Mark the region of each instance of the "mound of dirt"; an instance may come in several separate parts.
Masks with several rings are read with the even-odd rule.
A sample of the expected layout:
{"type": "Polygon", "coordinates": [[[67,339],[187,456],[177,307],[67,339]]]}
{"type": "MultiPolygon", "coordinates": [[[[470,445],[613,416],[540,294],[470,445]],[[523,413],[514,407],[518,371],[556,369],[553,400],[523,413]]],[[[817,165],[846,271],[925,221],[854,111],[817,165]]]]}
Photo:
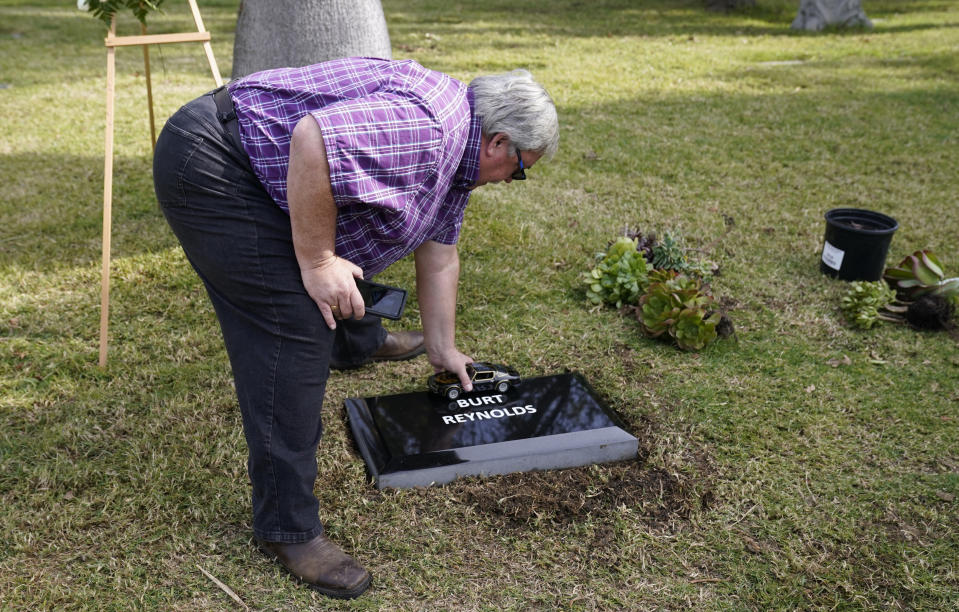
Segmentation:
{"type": "Polygon", "coordinates": [[[945,297],[938,295],[924,295],[908,306],[905,316],[906,320],[916,329],[935,330],[950,329],[954,310],[951,302],[945,297]]]}
{"type": "Polygon", "coordinates": [[[517,528],[545,520],[560,525],[581,521],[589,517],[597,518],[617,512],[624,507],[638,514],[652,527],[667,530],[673,529],[677,520],[686,520],[693,509],[711,503],[711,494],[707,493],[700,498],[689,483],[662,469],[645,467],[643,460],[638,460],[599,466],[512,474],[484,479],[468,479],[451,485],[454,495],[463,502],[471,504],[479,513],[502,517],[508,525],[517,528]]]}
{"type": "Polygon", "coordinates": [[[693,449],[685,469],[668,470],[647,464],[651,449],[664,441],[657,431],[660,425],[649,416],[626,418],[626,429],[640,440],[637,460],[566,469],[511,474],[480,479],[471,478],[449,484],[456,499],[473,506],[478,513],[502,518],[506,526],[519,529],[535,524],[542,525],[544,521],[560,526],[584,521],[588,518],[601,519],[620,512],[625,508],[641,517],[652,530],[673,531],[686,522],[695,510],[711,507],[715,502],[711,481],[715,469],[707,454],[693,449]]]}

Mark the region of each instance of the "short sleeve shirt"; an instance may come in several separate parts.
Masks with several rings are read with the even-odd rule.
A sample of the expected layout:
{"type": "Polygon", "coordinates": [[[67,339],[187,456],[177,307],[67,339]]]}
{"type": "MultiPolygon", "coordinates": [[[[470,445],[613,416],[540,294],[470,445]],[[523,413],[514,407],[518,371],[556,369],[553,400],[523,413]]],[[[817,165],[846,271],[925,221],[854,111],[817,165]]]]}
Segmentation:
{"type": "Polygon", "coordinates": [[[278,206],[288,211],[286,182],[292,129],[308,113],[317,121],[323,135],[334,199],[338,209],[336,253],[361,267],[367,277],[376,274],[429,240],[451,245],[457,242],[471,186],[478,180],[481,127],[473,111],[472,94],[463,83],[441,73],[426,69],[412,61],[393,61],[365,58],[349,58],[298,68],[269,70],[250,75],[228,85],[239,122],[241,140],[254,172],[278,206]]]}

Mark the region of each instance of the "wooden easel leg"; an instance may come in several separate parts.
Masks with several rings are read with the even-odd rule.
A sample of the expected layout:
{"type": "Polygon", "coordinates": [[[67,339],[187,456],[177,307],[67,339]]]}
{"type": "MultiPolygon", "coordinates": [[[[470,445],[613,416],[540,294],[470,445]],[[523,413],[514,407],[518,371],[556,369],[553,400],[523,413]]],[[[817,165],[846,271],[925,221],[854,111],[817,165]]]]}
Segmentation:
{"type": "MultiPolygon", "coordinates": [[[[151,135],[151,143],[153,151],[155,152],[156,138],[155,120],[152,93],[152,88],[149,51],[149,45],[143,44],[143,48],[147,96],[148,100],[148,107],[151,135]]],[[[141,23],[141,34],[146,35],[147,31],[146,26],[141,23]]]]}
{"type": "MultiPolygon", "coordinates": [[[[204,50],[211,68],[216,85],[219,87],[223,84],[222,78],[215,60],[211,43],[208,41],[203,43],[204,50]]],[[[203,23],[202,18],[195,0],[188,0],[198,32],[206,32],[203,23]]]]}
{"type": "Polygon", "coordinates": [[[204,42],[203,44],[214,78],[216,85],[219,87],[223,85],[223,81],[215,60],[212,49],[212,46],[210,42],[204,42]]]}
{"type": "Polygon", "coordinates": [[[107,359],[109,306],[112,215],[112,184],[115,75],[115,50],[112,46],[107,51],[106,114],[104,170],[103,228],[102,249],[100,333],[99,358],[99,367],[105,367],[107,359]]]}
{"type": "Polygon", "coordinates": [[[178,42],[202,42],[217,86],[222,86],[223,81],[215,60],[208,34],[205,29],[195,0],[188,0],[199,33],[146,36],[146,26],[141,26],[141,36],[116,38],[116,17],[112,20],[105,42],[107,49],[106,118],[105,141],[103,221],[101,291],[99,363],[100,367],[105,367],[107,359],[112,225],[112,188],[115,88],[116,84],[115,47],[139,44],[143,46],[152,147],[155,153],[156,137],[148,45],[178,42]]]}

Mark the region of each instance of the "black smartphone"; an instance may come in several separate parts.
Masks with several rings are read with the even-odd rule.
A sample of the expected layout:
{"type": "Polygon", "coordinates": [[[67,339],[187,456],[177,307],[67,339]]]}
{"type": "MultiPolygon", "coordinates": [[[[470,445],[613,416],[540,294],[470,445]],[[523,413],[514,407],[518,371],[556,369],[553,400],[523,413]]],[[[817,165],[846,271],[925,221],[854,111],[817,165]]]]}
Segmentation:
{"type": "Polygon", "coordinates": [[[395,320],[401,317],[405,308],[407,296],[407,291],[403,289],[355,278],[356,285],[363,298],[366,312],[367,313],[395,320]]]}

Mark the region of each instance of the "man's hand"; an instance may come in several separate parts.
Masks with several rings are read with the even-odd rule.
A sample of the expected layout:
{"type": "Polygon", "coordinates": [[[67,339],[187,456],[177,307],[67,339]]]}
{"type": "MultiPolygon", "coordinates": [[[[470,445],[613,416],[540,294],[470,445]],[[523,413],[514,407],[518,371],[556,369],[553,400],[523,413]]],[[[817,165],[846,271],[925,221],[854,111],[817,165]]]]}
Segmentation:
{"type": "Polygon", "coordinates": [[[353,279],[363,277],[362,269],[343,258],[332,256],[312,268],[301,269],[301,276],[305,288],[320,310],[323,317],[330,329],[336,329],[336,319],[354,318],[358,319],[364,317],[365,311],[363,299],[353,279]]]}
{"type": "Polygon", "coordinates": [[[474,362],[472,358],[454,349],[441,353],[433,353],[428,351],[428,358],[435,372],[448,371],[455,373],[458,377],[465,392],[472,391],[472,383],[466,373],[466,365],[474,362]]]}

